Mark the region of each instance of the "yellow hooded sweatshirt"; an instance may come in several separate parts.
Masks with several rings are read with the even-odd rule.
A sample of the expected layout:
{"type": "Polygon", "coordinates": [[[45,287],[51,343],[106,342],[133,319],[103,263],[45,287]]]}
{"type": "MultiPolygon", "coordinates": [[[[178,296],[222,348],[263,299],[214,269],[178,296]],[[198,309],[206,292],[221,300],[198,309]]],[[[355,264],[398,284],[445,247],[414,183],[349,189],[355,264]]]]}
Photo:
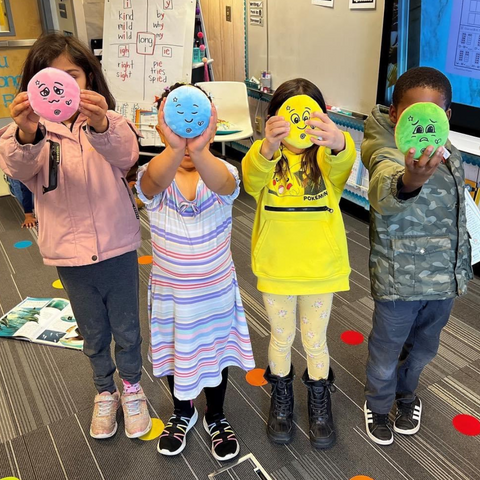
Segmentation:
{"type": "Polygon", "coordinates": [[[252,236],[252,269],[258,280],[257,288],[262,292],[283,295],[304,295],[328,293],[349,290],[349,276],[350,270],[345,230],[339,204],[343,190],[356,157],[355,145],[350,135],[345,133],[346,149],[335,156],[330,149],[323,147],[318,148],[317,160],[322,174],[318,185],[309,182],[301,168],[302,155],[292,153],[286,147],[276,152],[272,160],[268,160],[259,153],[263,141],[256,141],[242,161],[243,179],[246,191],[256,199],[257,207],[252,236]],[[284,179],[275,174],[275,167],[282,155],[288,160],[289,171],[284,179]]]}

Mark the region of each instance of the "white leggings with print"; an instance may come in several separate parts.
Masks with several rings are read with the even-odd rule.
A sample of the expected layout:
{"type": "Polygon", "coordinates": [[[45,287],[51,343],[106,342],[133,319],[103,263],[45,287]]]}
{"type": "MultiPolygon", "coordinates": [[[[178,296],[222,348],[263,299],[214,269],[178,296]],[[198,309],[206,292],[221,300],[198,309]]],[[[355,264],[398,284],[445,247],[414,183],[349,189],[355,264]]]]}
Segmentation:
{"type": "Polygon", "coordinates": [[[329,368],[329,354],[326,339],[326,333],[330,316],[333,297],[333,293],[317,295],[303,295],[297,296],[278,295],[263,293],[263,297],[267,314],[271,325],[271,335],[268,353],[269,366],[272,374],[285,377],[289,373],[291,364],[291,348],[296,334],[296,312],[298,304],[302,342],[307,358],[308,376],[313,380],[328,378],[329,368]]]}

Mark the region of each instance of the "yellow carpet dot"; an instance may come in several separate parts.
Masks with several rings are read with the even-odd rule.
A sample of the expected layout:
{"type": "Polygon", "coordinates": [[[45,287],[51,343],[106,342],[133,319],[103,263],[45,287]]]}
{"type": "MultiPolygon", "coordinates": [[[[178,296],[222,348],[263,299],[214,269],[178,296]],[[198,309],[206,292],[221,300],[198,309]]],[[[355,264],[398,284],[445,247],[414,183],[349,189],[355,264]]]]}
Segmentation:
{"type": "Polygon", "coordinates": [[[152,427],[150,431],[146,434],[140,437],[139,436],[140,440],[149,441],[153,440],[159,437],[162,433],[164,429],[164,424],[160,419],[156,418],[152,418],[152,427]]]}
{"type": "MultiPolygon", "coordinates": [[[[57,280],[52,283],[52,286],[57,289],[62,289],[64,288],[63,285],[60,280],[57,280]]],[[[0,479],[0,480],[4,480],[2,479],[0,479]]]]}
{"type": "Polygon", "coordinates": [[[4,477],[0,479],[1,480],[20,480],[16,477],[4,477]]]}

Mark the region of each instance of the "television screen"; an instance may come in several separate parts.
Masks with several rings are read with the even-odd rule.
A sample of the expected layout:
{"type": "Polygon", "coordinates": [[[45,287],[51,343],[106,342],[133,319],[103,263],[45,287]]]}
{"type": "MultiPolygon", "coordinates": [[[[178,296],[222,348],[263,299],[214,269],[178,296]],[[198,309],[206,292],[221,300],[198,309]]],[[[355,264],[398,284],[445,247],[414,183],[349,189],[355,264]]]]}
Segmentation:
{"type": "Polygon", "coordinates": [[[480,0],[395,0],[391,3],[386,1],[379,85],[377,99],[379,103],[389,104],[397,78],[408,69],[417,66],[428,66],[441,70],[449,79],[453,88],[452,129],[464,133],[480,136],[480,0]]]}

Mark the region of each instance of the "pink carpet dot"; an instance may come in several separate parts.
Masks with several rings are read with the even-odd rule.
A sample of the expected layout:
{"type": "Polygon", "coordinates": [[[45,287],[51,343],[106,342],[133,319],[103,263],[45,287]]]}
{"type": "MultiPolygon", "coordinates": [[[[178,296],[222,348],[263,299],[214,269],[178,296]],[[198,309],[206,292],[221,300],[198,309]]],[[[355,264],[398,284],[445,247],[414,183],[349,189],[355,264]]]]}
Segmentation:
{"type": "Polygon", "coordinates": [[[364,336],[359,332],[351,330],[347,331],[346,331],[341,334],[341,340],[345,343],[351,345],[357,345],[363,343],[364,339],[364,336]]]}
{"type": "Polygon", "coordinates": [[[461,433],[465,435],[472,436],[476,436],[480,434],[480,421],[474,417],[469,415],[462,414],[454,417],[452,422],[455,429],[461,433]]]}

